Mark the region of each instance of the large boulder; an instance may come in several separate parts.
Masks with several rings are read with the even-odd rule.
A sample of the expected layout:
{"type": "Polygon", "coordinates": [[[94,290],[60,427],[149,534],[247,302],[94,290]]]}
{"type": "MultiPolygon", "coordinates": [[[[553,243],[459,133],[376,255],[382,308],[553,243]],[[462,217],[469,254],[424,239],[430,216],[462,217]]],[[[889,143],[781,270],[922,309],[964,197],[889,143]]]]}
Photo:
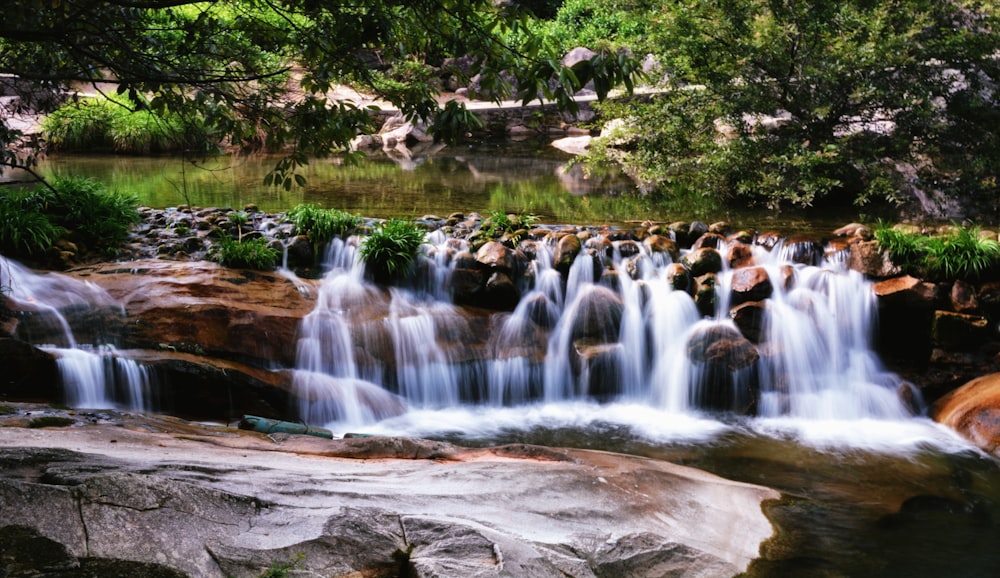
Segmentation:
{"type": "Polygon", "coordinates": [[[1000,458],[1000,373],[994,373],[973,380],[941,398],[931,407],[929,414],[932,419],[951,428],[986,451],[1000,458]]]}
{"type": "Polygon", "coordinates": [[[721,255],[716,249],[707,247],[693,250],[682,257],[681,262],[690,270],[693,277],[699,277],[708,273],[717,273],[721,271],[722,267],[722,259],[721,255]]]}
{"type": "Polygon", "coordinates": [[[770,297],[773,292],[773,285],[766,269],[762,267],[749,267],[735,270],[731,279],[730,293],[731,304],[735,306],[746,302],[761,301],[770,297]]]}
{"type": "Polygon", "coordinates": [[[661,576],[666,572],[702,576],[733,576],[745,571],[774,530],[762,511],[762,502],[780,499],[778,492],[662,461],[581,450],[560,450],[521,445],[484,449],[464,449],[439,442],[377,437],[336,440],[281,434],[270,435],[156,419],[144,423],[128,418],[113,426],[83,426],[57,430],[4,428],[0,442],[0,574],[16,568],[19,575],[76,576],[125,575],[161,577],[252,578],[280,565],[293,575],[390,577],[395,576],[530,577],[661,576]],[[116,573],[72,574],[74,567],[120,563],[116,573]]]}
{"type": "Polygon", "coordinates": [[[98,285],[124,306],[127,320],[119,347],[131,349],[171,349],[209,355],[265,367],[274,365],[293,366],[296,358],[297,333],[300,320],[314,308],[317,291],[314,282],[299,279],[293,280],[276,273],[225,268],[209,261],[179,262],[152,260],[132,262],[127,266],[108,264],[74,270],[70,274],[98,285]]]}

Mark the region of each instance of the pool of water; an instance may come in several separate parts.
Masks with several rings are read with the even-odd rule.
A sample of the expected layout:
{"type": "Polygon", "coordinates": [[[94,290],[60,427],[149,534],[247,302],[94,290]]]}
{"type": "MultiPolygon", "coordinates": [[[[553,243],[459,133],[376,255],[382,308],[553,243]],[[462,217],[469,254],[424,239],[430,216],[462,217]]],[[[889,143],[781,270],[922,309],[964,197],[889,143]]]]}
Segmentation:
{"type": "Polygon", "coordinates": [[[315,160],[301,170],[308,184],[288,190],[263,185],[263,179],[279,158],[274,156],[223,156],[204,158],[114,156],[110,155],[50,155],[41,162],[38,172],[47,178],[72,175],[96,178],[113,189],[138,195],[143,205],[161,209],[181,205],[241,208],[251,203],[266,211],[284,211],[305,202],[375,218],[410,218],[422,215],[498,211],[536,214],[542,223],[566,223],[582,225],[626,225],[647,220],[664,222],[700,220],[708,222],[727,220],[741,227],[823,236],[844,223],[858,219],[851,210],[816,213],[720,208],[710,199],[692,194],[671,199],[655,199],[638,193],[633,182],[621,174],[594,174],[572,164],[573,157],[540,140],[477,143],[451,147],[426,147],[410,155],[371,153],[357,163],[348,163],[341,156],[315,160]]]}

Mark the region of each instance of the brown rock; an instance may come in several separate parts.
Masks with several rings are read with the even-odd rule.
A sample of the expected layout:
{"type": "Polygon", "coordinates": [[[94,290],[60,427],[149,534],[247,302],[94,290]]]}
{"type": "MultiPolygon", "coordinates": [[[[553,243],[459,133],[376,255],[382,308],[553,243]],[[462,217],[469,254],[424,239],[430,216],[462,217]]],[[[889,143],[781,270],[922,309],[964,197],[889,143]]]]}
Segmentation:
{"type": "Polygon", "coordinates": [[[736,305],[750,301],[760,301],[770,297],[773,291],[773,286],[766,270],[762,267],[750,267],[736,270],[733,274],[731,282],[731,304],[736,305]]]}
{"type": "Polygon", "coordinates": [[[643,244],[651,254],[666,254],[670,256],[671,261],[675,262],[679,261],[680,257],[679,249],[677,243],[668,237],[663,235],[652,235],[643,240],[643,244]]]}
{"type": "Polygon", "coordinates": [[[891,261],[888,255],[880,251],[877,241],[865,241],[856,238],[858,242],[852,242],[849,246],[848,267],[870,278],[883,279],[896,276],[902,274],[902,269],[891,261]]]}
{"type": "Polygon", "coordinates": [[[979,304],[976,295],[975,288],[965,281],[961,280],[956,280],[952,286],[950,296],[953,310],[960,313],[975,313],[979,308],[979,304]]]}
{"type": "Polygon", "coordinates": [[[939,399],[931,408],[929,414],[932,419],[951,428],[986,451],[1000,458],[1000,374],[994,373],[973,380],[939,399]]]}
{"type": "Polygon", "coordinates": [[[935,311],[932,327],[932,339],[935,345],[950,351],[975,349],[985,341],[988,335],[989,321],[984,317],[944,311],[935,311]]]}
{"type": "Polygon", "coordinates": [[[910,308],[933,308],[937,295],[937,288],[934,284],[925,282],[911,276],[897,277],[876,283],[872,289],[883,306],[900,306],[910,308]]]}
{"type": "Polygon", "coordinates": [[[751,301],[733,307],[730,311],[730,315],[742,335],[747,338],[750,342],[757,344],[761,343],[765,316],[766,302],[762,301],[751,301]]]}
{"type": "Polygon", "coordinates": [[[690,270],[693,277],[698,277],[707,273],[718,273],[722,268],[722,259],[721,255],[716,249],[710,248],[703,248],[694,250],[684,256],[681,261],[690,270]]]}
{"type": "Polygon", "coordinates": [[[735,269],[751,266],[755,264],[752,247],[746,244],[739,243],[731,245],[726,257],[729,267],[735,269]]]}
{"type": "Polygon", "coordinates": [[[494,269],[509,275],[514,270],[516,261],[512,250],[501,243],[494,241],[490,241],[480,247],[476,254],[476,261],[482,265],[489,269],[494,269]]]}
{"type": "Polygon", "coordinates": [[[556,245],[556,249],[553,256],[553,267],[566,275],[582,248],[581,240],[576,235],[568,234],[560,238],[556,245]]]}
{"type": "Polygon", "coordinates": [[[315,307],[316,286],[306,279],[294,282],[276,273],[229,269],[210,262],[175,262],[150,260],[131,262],[126,269],[112,263],[70,272],[100,286],[124,306],[128,320],[122,340],[121,348],[154,349],[164,344],[183,350],[197,350],[223,358],[242,360],[255,365],[269,366],[275,363],[291,367],[295,360],[299,321],[315,307]]]}

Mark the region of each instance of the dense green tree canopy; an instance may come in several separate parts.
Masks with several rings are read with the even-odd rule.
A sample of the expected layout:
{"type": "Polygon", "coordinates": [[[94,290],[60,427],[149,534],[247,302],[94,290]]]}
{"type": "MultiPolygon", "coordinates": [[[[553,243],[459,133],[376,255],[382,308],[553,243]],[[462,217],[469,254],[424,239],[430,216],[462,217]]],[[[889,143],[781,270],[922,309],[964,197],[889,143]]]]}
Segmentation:
{"type": "MultiPolygon", "coordinates": [[[[558,57],[527,25],[530,13],[515,3],[482,0],[205,0],[24,0],[0,12],[0,81],[41,105],[39,96],[72,84],[99,87],[128,96],[131,103],[157,111],[185,114],[195,112],[218,137],[238,145],[293,150],[276,174],[278,182],[289,182],[291,170],[311,155],[322,155],[345,146],[370,117],[365,110],[330,97],[330,89],[339,82],[360,86],[398,106],[406,114],[432,120],[441,115],[464,118],[458,107],[440,108],[434,98],[437,90],[423,65],[440,63],[447,57],[467,57],[473,64],[460,73],[479,76],[480,84],[498,99],[516,96],[524,101],[546,95],[572,107],[571,94],[593,77],[607,85],[631,79],[630,61],[606,57],[579,74],[561,68],[558,57]]],[[[18,135],[3,125],[0,136],[5,165],[31,163],[10,150],[18,135]]]]}
{"type": "Polygon", "coordinates": [[[682,0],[661,3],[658,26],[650,28],[666,78],[661,96],[607,108],[608,113],[629,119],[628,128],[607,152],[618,157],[651,182],[775,206],[840,201],[899,200],[899,192],[911,187],[947,195],[977,194],[995,203],[1000,162],[1000,31],[994,7],[964,0],[845,0],[682,0]]]}

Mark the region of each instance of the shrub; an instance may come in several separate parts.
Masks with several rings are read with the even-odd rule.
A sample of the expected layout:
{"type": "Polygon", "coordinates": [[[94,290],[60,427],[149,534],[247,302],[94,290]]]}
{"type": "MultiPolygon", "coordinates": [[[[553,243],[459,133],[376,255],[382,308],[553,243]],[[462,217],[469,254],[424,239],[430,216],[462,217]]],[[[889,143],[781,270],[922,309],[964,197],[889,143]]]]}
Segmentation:
{"type": "Polygon", "coordinates": [[[357,227],[361,220],[357,217],[346,212],[335,209],[322,209],[310,204],[299,204],[287,214],[294,224],[297,233],[306,235],[317,247],[325,245],[336,236],[341,236],[357,227]]]}
{"type": "Polygon", "coordinates": [[[134,195],[115,191],[110,193],[100,182],[90,179],[76,177],[54,178],[50,188],[39,187],[38,191],[45,199],[51,209],[51,217],[55,223],[70,232],[71,238],[90,247],[110,252],[127,240],[131,226],[141,220],[137,208],[140,200],[134,195]]]}
{"type": "Polygon", "coordinates": [[[365,264],[367,273],[379,282],[387,282],[404,275],[409,269],[425,236],[424,230],[412,221],[393,219],[381,223],[364,241],[360,250],[360,255],[365,264]]]}
{"type": "Polygon", "coordinates": [[[279,256],[279,251],[270,245],[268,240],[261,237],[240,241],[235,240],[229,237],[223,237],[213,250],[213,256],[219,263],[229,267],[262,270],[270,270],[274,268],[279,256]]]}
{"type": "Polygon", "coordinates": [[[201,119],[195,119],[189,122],[174,114],[161,114],[142,108],[123,96],[119,96],[114,100],[103,98],[89,98],[67,103],[43,119],[42,127],[49,145],[53,148],[67,151],[104,149],[126,154],[145,154],[181,150],[206,141],[209,137],[201,119]]]}
{"type": "Polygon", "coordinates": [[[1000,270],[1000,243],[994,238],[982,238],[980,227],[954,227],[947,235],[927,236],[912,232],[904,231],[881,224],[874,230],[875,238],[882,250],[887,252],[892,260],[906,271],[934,280],[976,279],[995,274],[1000,270]]]}
{"type": "Polygon", "coordinates": [[[0,252],[14,257],[36,257],[45,253],[62,234],[64,230],[53,222],[45,212],[45,200],[35,191],[21,191],[12,189],[0,191],[0,252]]]}

